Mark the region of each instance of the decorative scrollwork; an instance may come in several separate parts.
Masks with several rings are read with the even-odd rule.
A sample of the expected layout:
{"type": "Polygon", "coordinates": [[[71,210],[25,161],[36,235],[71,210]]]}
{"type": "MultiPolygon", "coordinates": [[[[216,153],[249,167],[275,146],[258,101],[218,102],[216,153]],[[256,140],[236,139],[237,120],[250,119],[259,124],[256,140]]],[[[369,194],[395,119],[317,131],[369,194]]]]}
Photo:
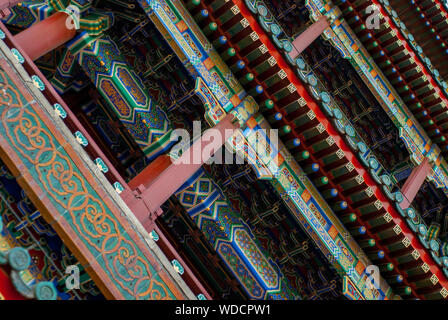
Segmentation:
{"type": "MultiPolygon", "coordinates": [[[[146,258],[101,198],[87,180],[50,130],[38,115],[34,102],[28,104],[25,98],[11,79],[4,70],[0,69],[0,82],[4,84],[0,89],[0,117],[1,123],[0,130],[4,139],[8,140],[9,145],[20,158],[34,179],[60,214],[60,220],[69,224],[73,231],[121,292],[125,298],[146,299],[170,299],[174,296],[146,258]]],[[[38,294],[44,296],[52,295],[43,284],[38,290],[38,294]]],[[[20,255],[14,261],[21,262],[20,255]]]]}

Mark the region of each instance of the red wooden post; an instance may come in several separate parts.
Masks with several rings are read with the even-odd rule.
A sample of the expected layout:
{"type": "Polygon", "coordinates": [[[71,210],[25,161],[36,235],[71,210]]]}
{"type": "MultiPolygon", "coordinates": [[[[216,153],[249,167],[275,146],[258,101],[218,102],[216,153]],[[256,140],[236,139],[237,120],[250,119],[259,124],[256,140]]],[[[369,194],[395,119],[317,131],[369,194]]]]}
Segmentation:
{"type": "Polygon", "coordinates": [[[202,151],[206,148],[209,150],[217,150],[233,135],[234,130],[238,128],[238,123],[233,123],[233,114],[228,114],[222,121],[212,128],[220,133],[220,139],[210,141],[206,131],[202,137],[193,143],[191,147],[181,155],[181,157],[166,167],[164,171],[159,170],[168,164],[166,159],[156,160],[157,164],[152,167],[156,172],[151,172],[151,169],[143,170],[137,177],[133,179],[130,185],[138,188],[133,192],[123,192],[122,197],[129,207],[145,228],[152,227],[151,218],[155,219],[160,211],[160,206],[192,176],[213,154],[202,157],[202,151]],[[201,162],[197,162],[193,161],[196,157],[192,154],[196,152],[201,152],[201,162]]]}
{"type": "Polygon", "coordinates": [[[129,187],[133,190],[137,189],[141,185],[148,185],[152,183],[160,174],[172,164],[171,157],[168,155],[161,155],[153,161],[142,171],[128,183],[129,187]]]}
{"type": "Polygon", "coordinates": [[[330,24],[325,16],[321,15],[319,19],[308,28],[296,38],[293,42],[293,51],[289,52],[289,56],[293,59],[297,58],[298,55],[302,52],[315,40],[321,35],[326,28],[330,26],[330,24]]]}
{"type": "Polygon", "coordinates": [[[46,19],[36,23],[35,24],[14,36],[14,38],[22,48],[33,61],[63,44],[74,37],[76,33],[76,28],[67,28],[67,21],[72,18],[67,13],[61,12],[57,12],[46,19]]]}
{"type": "Polygon", "coordinates": [[[414,168],[411,174],[406,181],[401,191],[405,199],[401,202],[400,207],[404,209],[408,208],[414,199],[417,193],[424,182],[431,169],[428,158],[425,158],[420,164],[420,165],[414,168]]]}

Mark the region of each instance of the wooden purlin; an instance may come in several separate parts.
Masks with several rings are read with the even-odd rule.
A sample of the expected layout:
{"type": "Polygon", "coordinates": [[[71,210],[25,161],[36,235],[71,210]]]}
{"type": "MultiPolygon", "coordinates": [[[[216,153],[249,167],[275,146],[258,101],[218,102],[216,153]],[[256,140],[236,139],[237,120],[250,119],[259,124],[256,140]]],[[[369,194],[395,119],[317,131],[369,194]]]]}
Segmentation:
{"type": "MultiPolygon", "coordinates": [[[[362,30],[357,33],[360,35],[360,40],[364,40],[367,49],[371,52],[375,52],[374,56],[375,60],[391,80],[398,92],[408,104],[414,106],[411,109],[430,138],[436,143],[441,146],[441,150],[446,154],[447,150],[448,141],[444,135],[446,132],[446,122],[439,111],[434,112],[430,110],[435,105],[444,105],[442,110],[446,109],[447,98],[446,93],[437,81],[435,81],[433,76],[427,69],[427,65],[423,64],[417,54],[400,32],[394,25],[393,19],[386,15],[384,19],[388,22],[380,24],[381,31],[374,30],[362,30]],[[398,48],[392,50],[386,49],[391,46],[395,46],[398,48]],[[381,51],[385,56],[375,57],[381,51]],[[397,71],[393,73],[387,72],[393,68],[397,71]],[[374,40],[379,45],[373,46],[374,40]],[[366,38],[365,35],[369,35],[372,38],[366,38]],[[404,68],[403,63],[408,63],[404,68]],[[387,34],[389,38],[384,40],[387,34]],[[437,104],[437,100],[442,101],[437,104]],[[394,58],[400,56],[400,59],[394,58]],[[404,53],[405,57],[401,57],[404,53]],[[411,76],[408,72],[412,72],[411,76]],[[439,99],[436,95],[440,95],[439,99]]],[[[352,5],[352,2],[348,1],[339,5],[344,8],[343,13],[347,18],[347,22],[352,26],[362,23],[362,20],[354,21],[352,17],[365,15],[360,10],[364,10],[369,3],[361,6],[352,5]],[[347,8],[352,8],[348,12],[347,8]]],[[[375,1],[371,3],[378,5],[375,1]]]]}
{"type": "Polygon", "coordinates": [[[407,39],[403,36],[401,29],[396,26],[396,20],[391,17],[388,11],[384,10],[384,5],[377,0],[370,0],[372,4],[376,5],[379,9],[381,13],[385,18],[385,19],[389,24],[390,28],[395,31],[398,39],[402,41],[402,45],[403,44],[407,51],[412,52],[415,54],[414,58],[417,58],[415,62],[421,69],[428,78],[431,85],[436,89],[437,93],[441,94],[446,106],[448,101],[447,93],[446,89],[441,88],[441,85],[435,80],[433,75],[428,71],[428,67],[425,62],[422,61],[421,58],[409,44],[407,39]]]}
{"type": "MultiPolygon", "coordinates": [[[[439,179],[435,181],[442,187],[447,185],[446,178],[447,166],[445,161],[440,154],[440,150],[436,145],[431,146],[431,142],[418,122],[415,122],[407,109],[403,107],[404,103],[391,86],[387,79],[384,78],[384,74],[380,71],[363,47],[360,49],[358,40],[354,37],[356,42],[352,50],[356,51],[356,56],[352,61],[355,67],[362,70],[367,67],[365,72],[360,73],[362,78],[370,88],[392,120],[399,129],[403,139],[409,150],[412,154],[413,159],[419,163],[424,155],[435,160],[434,172],[438,172],[431,175],[430,179],[439,179]],[[387,98],[382,95],[383,89],[378,88],[374,82],[374,79],[378,79],[385,87],[389,93],[387,98]]],[[[344,29],[340,29],[339,24],[337,28],[338,32],[349,30],[350,27],[343,25],[344,29]]]]}
{"type": "MultiPolygon", "coordinates": [[[[406,236],[411,235],[413,240],[415,238],[412,233],[407,227],[401,219],[398,214],[390,204],[388,201],[377,187],[372,188],[376,196],[388,205],[383,206],[386,210],[394,212],[395,214],[393,218],[394,222],[402,226],[406,227],[404,234],[406,236]]],[[[283,60],[280,54],[274,52],[276,51],[275,47],[268,45],[269,39],[265,38],[264,39],[262,35],[259,39],[266,40],[262,42],[267,46],[271,53],[276,59],[279,64],[283,64],[282,67],[287,73],[290,78],[295,78],[295,75],[290,71],[292,70],[286,71],[289,68],[283,60]],[[274,51],[273,55],[271,50],[274,51]]],[[[328,129],[329,121],[321,118],[324,117],[322,113],[317,110],[318,109],[315,103],[309,103],[310,106],[315,112],[320,121],[325,124],[328,129]]],[[[245,4],[241,2],[239,8],[244,17],[248,19],[250,26],[254,28],[257,26],[257,22],[250,18],[250,13],[246,11],[247,15],[245,15],[244,9],[241,8],[245,4]]],[[[365,181],[370,185],[374,186],[375,184],[364,169],[362,169],[362,166],[358,167],[359,163],[358,161],[358,166],[355,165],[359,171],[357,172],[362,172],[366,175],[363,175],[365,181]]],[[[421,245],[414,240],[413,243],[420,251],[425,249],[421,245]]],[[[336,140],[337,144],[341,146],[344,142],[340,138],[336,140]]],[[[344,152],[346,153],[353,154],[346,146],[345,150],[343,147],[344,152]]],[[[440,269],[435,268],[435,272],[436,271],[443,276],[440,269]]],[[[426,253],[425,259],[431,259],[431,257],[426,253]]],[[[339,135],[333,128],[332,134],[339,135]]],[[[353,156],[353,163],[357,162],[353,156]]],[[[259,27],[259,31],[263,34],[263,29],[262,31],[259,27]]],[[[292,81],[295,85],[297,80],[292,81]]],[[[304,92],[306,90],[302,87],[304,92]]]]}
{"type": "Polygon", "coordinates": [[[6,272],[3,267],[0,267],[0,301],[3,300],[25,300],[25,298],[20,294],[17,291],[13,285],[9,276],[6,272]]]}
{"type": "Polygon", "coordinates": [[[245,297],[244,291],[239,283],[223,265],[220,258],[214,249],[209,245],[207,241],[191,221],[180,205],[176,205],[170,202],[171,212],[169,212],[162,217],[156,220],[157,227],[161,230],[165,230],[164,234],[170,239],[169,243],[176,243],[177,250],[182,246],[188,249],[185,251],[180,251],[179,254],[185,258],[185,261],[190,262],[199,270],[207,270],[209,273],[198,272],[200,278],[206,286],[208,292],[213,292],[211,299],[218,299],[227,294],[230,290],[234,290],[238,297],[245,297]],[[188,230],[186,238],[178,232],[172,232],[172,228],[176,228],[179,224],[188,230]],[[175,217],[172,221],[168,216],[173,214],[175,217]],[[219,293],[219,297],[214,295],[219,293]],[[167,223],[164,219],[168,219],[167,223]]]}
{"type": "MultiPolygon", "coordinates": [[[[331,39],[333,45],[338,40],[344,44],[346,50],[354,55],[352,62],[356,68],[363,70],[361,74],[365,82],[370,84],[371,80],[369,72],[375,77],[379,77],[382,81],[388,90],[390,90],[390,83],[382,77],[385,77],[372,60],[347,23],[343,20],[337,20],[333,28],[335,37],[331,39]],[[353,44],[350,48],[346,41],[347,36],[353,44]],[[370,67],[374,70],[370,71],[370,67]]],[[[424,134],[424,132],[421,128],[419,123],[413,122],[412,118],[407,118],[406,124],[403,124],[397,115],[402,116],[402,112],[409,112],[403,105],[403,103],[393,90],[392,90],[388,101],[378,101],[387,103],[382,105],[386,111],[392,106],[388,102],[394,102],[396,107],[402,108],[395,113],[388,113],[392,120],[393,119],[396,125],[408,140],[406,142],[408,146],[413,146],[418,149],[419,148],[418,141],[409,140],[414,138],[413,133],[418,129],[417,133],[424,134]],[[403,107],[405,111],[401,111],[403,107]]],[[[444,268],[443,274],[447,273],[437,248],[434,252],[431,248],[426,251],[430,263],[424,265],[425,272],[431,268],[440,270],[444,268]],[[431,255],[437,255],[433,260],[431,255]],[[438,262],[434,261],[437,257],[438,262]]],[[[438,172],[437,175],[446,174],[446,162],[441,156],[437,156],[433,170],[438,172]]],[[[427,148],[423,151],[433,158],[435,151],[438,155],[440,153],[436,145],[427,145],[427,148]]],[[[318,9],[322,5],[322,1],[315,0],[309,9],[316,13],[318,9]]],[[[448,293],[444,284],[441,293],[445,298],[448,293]]],[[[334,9],[328,4],[321,12],[330,11],[334,9]]],[[[381,95],[380,89],[374,87],[372,92],[381,95]]],[[[432,277],[435,283],[439,283],[440,277],[432,277]]],[[[411,223],[409,218],[404,217],[403,220],[411,223]]],[[[427,294],[427,290],[419,290],[423,293],[427,294]]],[[[417,215],[416,221],[422,220],[417,215]]],[[[423,222],[422,228],[428,228],[424,224],[423,222]]],[[[434,174],[428,178],[434,179],[434,174]]],[[[446,275],[443,281],[445,283],[446,279],[446,275]]],[[[419,242],[417,238],[414,239],[419,242]]],[[[439,183],[439,181],[434,182],[439,183]]]]}
{"type": "MultiPolygon", "coordinates": [[[[44,217],[55,229],[70,249],[86,267],[87,271],[107,298],[122,299],[131,296],[124,295],[117,282],[110,278],[105,268],[98,260],[97,253],[86,244],[87,240],[80,237],[74,226],[70,224],[68,216],[64,217],[54,204],[53,194],[46,189],[44,181],[36,178],[34,171],[38,169],[39,161],[34,168],[25,164],[23,158],[5,135],[0,143],[4,157],[3,159],[14,175],[18,177],[18,182],[27,193],[44,217]]],[[[41,111],[39,106],[25,88],[16,73],[4,59],[0,61],[1,68],[13,81],[8,84],[17,88],[27,101],[32,102],[26,113],[32,115],[33,119],[41,121],[41,134],[45,134],[51,143],[59,146],[67,156],[76,167],[75,172],[85,179],[84,184],[88,185],[101,196],[96,201],[103,202],[104,207],[111,211],[117,224],[121,225],[128,235],[127,241],[133,241],[143,255],[138,257],[151,264],[155,271],[159,269],[156,260],[137,236],[122,218],[118,207],[114,207],[113,203],[96,181],[93,173],[88,170],[86,165],[74,149],[65,140],[48,117],[41,111]]],[[[165,297],[178,298],[185,297],[168,278],[166,273],[163,269],[157,272],[160,283],[166,282],[165,297]]],[[[4,116],[2,131],[8,132],[4,116]]],[[[102,238],[101,234],[97,234],[98,239],[102,238]]],[[[135,292],[137,297],[142,293],[135,292]]],[[[151,278],[156,276],[151,274],[151,278]]]]}
{"type": "MultiPolygon", "coordinates": [[[[254,299],[270,298],[275,299],[285,299],[300,298],[275,264],[260,246],[256,238],[248,237],[249,233],[247,227],[233,208],[229,200],[219,191],[216,184],[202,168],[177,191],[176,195],[184,207],[192,214],[192,218],[208,238],[223,260],[245,289],[247,294],[254,299]],[[251,242],[249,250],[238,249],[241,244],[240,239],[251,242]],[[231,256],[236,257],[239,266],[244,267],[248,266],[245,272],[241,272],[242,268],[235,268],[235,260],[228,259],[231,256]],[[274,277],[270,278],[264,277],[266,272],[273,272],[274,277]],[[211,185],[210,189],[201,190],[200,185],[211,185]],[[261,263],[267,266],[262,270],[255,269],[261,263]],[[254,256],[250,250],[256,251],[256,260],[252,260],[254,256]],[[197,200],[203,197],[208,200],[202,201],[197,200]]],[[[206,117],[208,122],[215,125],[221,121],[226,115],[225,111],[229,111],[235,115],[240,123],[244,124],[256,111],[255,101],[245,93],[241,86],[234,78],[228,68],[214,52],[212,47],[206,44],[206,40],[188,13],[179,1],[173,1],[164,7],[160,1],[146,1],[138,1],[159,30],[169,30],[171,37],[168,41],[173,50],[184,63],[190,62],[196,70],[191,73],[209,87],[203,87],[208,92],[204,99],[207,103],[210,110],[206,110],[206,117]],[[176,11],[176,17],[172,21],[170,14],[176,11]],[[201,53],[197,55],[192,46],[201,53]],[[184,38],[183,32],[189,33],[184,38]]]]}
{"type": "MultiPolygon", "coordinates": [[[[365,71],[360,73],[364,80],[367,84],[371,83],[372,78],[368,78],[370,73],[384,84],[385,88],[381,90],[376,86],[372,87],[372,92],[377,94],[385,89],[390,92],[389,99],[399,110],[393,109],[389,103],[384,106],[390,117],[403,132],[408,131],[409,139],[414,139],[417,141],[404,141],[409,146],[420,148],[418,139],[420,135],[425,135],[418,123],[414,123],[411,117],[406,116],[406,124],[399,118],[403,119],[403,115],[408,108],[403,108],[403,103],[401,100],[391,88],[391,86],[387,79],[385,79],[383,73],[379,70],[362,45],[354,35],[351,29],[344,20],[338,20],[333,27],[333,30],[337,35],[331,39],[332,42],[337,41],[336,37],[339,37],[345,45],[346,49],[353,54],[354,58],[352,62],[356,68],[365,71]],[[347,37],[353,45],[349,48],[350,44],[345,42],[347,37]]],[[[443,158],[434,156],[439,152],[437,147],[426,144],[426,150],[423,150],[424,155],[428,152],[427,156],[431,159],[436,159],[434,168],[434,171],[442,171],[446,173],[446,165],[443,158]]],[[[317,12],[318,5],[310,8],[313,12],[317,12]]],[[[336,10],[326,5],[325,10],[336,10]]],[[[361,21],[357,26],[353,26],[355,29],[361,26],[361,21]]],[[[444,184],[440,185],[439,181],[436,181],[439,187],[443,187],[444,184]]],[[[434,179],[433,174],[428,178],[434,179]]],[[[313,3],[320,3],[318,0],[313,3]]],[[[384,97],[379,97],[381,103],[381,99],[384,97]]]]}
{"type": "MultiPolygon", "coordinates": [[[[216,29],[220,31],[220,34],[224,34],[229,40],[228,45],[223,48],[228,48],[230,44],[231,45],[236,48],[238,47],[232,44],[232,40],[233,40],[230,34],[224,29],[224,25],[221,25],[218,20],[215,19],[211,17],[209,17],[209,21],[211,20],[214,22],[218,23],[218,29],[216,29]],[[220,29],[222,26],[222,30],[220,29]]],[[[225,23],[227,28],[231,28],[233,23],[237,23],[243,18],[236,13],[234,13],[234,18],[230,18],[227,14],[228,21],[232,21],[232,23],[225,23]]],[[[241,57],[238,53],[238,49],[237,48],[237,53],[233,58],[233,60],[230,60],[226,61],[230,64],[231,64],[237,59],[242,59],[242,54],[241,57]]],[[[224,10],[220,10],[224,7],[227,7],[228,10],[230,7],[235,5],[233,1],[230,5],[228,1],[228,3],[223,5],[222,7],[218,9],[221,12],[225,12],[224,10]]],[[[270,95],[267,93],[263,93],[256,96],[256,99],[266,99],[266,95],[270,95]],[[264,97],[262,98],[259,97],[262,96],[264,97]]],[[[242,30],[241,33],[244,33],[247,37],[251,32],[251,28],[247,27],[248,28],[242,30]],[[247,32],[243,31],[247,30],[247,32]]],[[[242,73],[246,71],[251,71],[252,65],[251,67],[250,63],[246,63],[246,68],[243,68],[242,73]]],[[[206,8],[203,6],[199,6],[193,10],[195,11],[193,12],[197,12],[200,10],[206,8]]],[[[214,16],[210,7],[207,7],[208,11],[210,12],[210,16],[214,16]]],[[[253,23],[248,23],[243,25],[248,26],[249,26],[253,27],[253,23]]],[[[261,84],[257,78],[259,77],[254,77],[256,78],[252,81],[257,81],[258,84],[261,84]]],[[[271,76],[275,74],[275,72],[268,72],[271,76]]],[[[266,88],[265,92],[270,91],[270,88],[266,88]]],[[[235,12],[239,12],[240,11],[234,10],[231,11],[235,12]]],[[[254,50],[258,47],[254,46],[253,48],[254,50]]],[[[214,38],[218,35],[214,34],[214,38]]],[[[239,40],[242,38],[238,38],[239,40]]],[[[285,86],[287,85],[286,83],[285,86]]],[[[308,127],[311,128],[313,127],[308,127]]]]}
{"type": "MultiPolygon", "coordinates": [[[[5,38],[3,40],[9,47],[16,48],[21,52],[25,60],[22,65],[27,73],[36,75],[44,82],[45,89],[42,93],[45,99],[50,103],[61,106],[63,110],[66,114],[63,119],[65,124],[73,134],[79,130],[89,143],[84,149],[89,155],[92,161],[97,158],[101,158],[109,169],[104,175],[117,192],[124,190],[130,190],[127,184],[109,161],[108,159],[97,145],[94,140],[84,128],[50,84],[35,65],[21,49],[19,45],[14,40],[12,36],[4,25],[0,23],[1,32],[5,34],[5,38]]],[[[184,278],[190,288],[192,288],[198,294],[202,293],[208,299],[211,297],[198,280],[191,272],[189,268],[185,268],[185,272],[186,276],[184,278]]],[[[176,254],[174,249],[164,236],[160,236],[160,246],[168,249],[162,251],[170,259],[176,259],[183,264],[183,259],[176,254]]]]}
{"type": "Polygon", "coordinates": [[[399,0],[390,1],[391,6],[395,8],[398,14],[405,24],[408,30],[410,30],[417,41],[430,58],[432,63],[437,67],[443,78],[447,76],[447,72],[443,66],[446,62],[448,45],[448,38],[445,31],[448,29],[447,14],[445,7],[438,1],[424,2],[426,1],[413,1],[412,7],[407,7],[408,2],[399,0]],[[409,10],[400,10],[400,8],[409,8],[409,10]]]}

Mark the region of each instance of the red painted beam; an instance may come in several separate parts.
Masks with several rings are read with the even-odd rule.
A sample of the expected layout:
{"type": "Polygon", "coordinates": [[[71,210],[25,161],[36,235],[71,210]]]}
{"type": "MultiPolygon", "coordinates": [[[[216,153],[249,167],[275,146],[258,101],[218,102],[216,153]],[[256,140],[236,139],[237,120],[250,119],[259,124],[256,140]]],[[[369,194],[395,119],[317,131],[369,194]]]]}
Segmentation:
{"type": "Polygon", "coordinates": [[[148,217],[148,213],[155,213],[165,201],[179,189],[194,173],[198,171],[203,164],[233,135],[234,130],[238,128],[238,123],[233,124],[234,116],[228,113],[225,118],[215,126],[205,131],[201,138],[194,142],[191,147],[187,150],[165,170],[154,179],[147,181],[143,179],[138,179],[143,183],[138,187],[139,197],[143,199],[146,207],[133,212],[140,221],[145,221],[148,217]],[[204,150],[213,150],[213,153],[203,155],[204,150]],[[219,138],[214,139],[214,133],[219,133],[219,138]]]}
{"type": "Polygon", "coordinates": [[[76,28],[67,28],[67,20],[72,19],[66,12],[58,12],[43,20],[36,23],[14,36],[17,42],[33,61],[58,47],[73,38],[76,33],[76,28]]]}
{"type": "Polygon", "coordinates": [[[400,205],[401,208],[404,209],[408,208],[414,199],[417,193],[421,187],[425,180],[431,169],[428,158],[424,158],[424,159],[420,165],[413,169],[411,174],[406,181],[401,191],[404,197],[404,201],[400,205]]]}
{"type": "Polygon", "coordinates": [[[293,50],[289,52],[289,56],[293,59],[297,58],[297,56],[301,53],[313,42],[324,32],[324,30],[330,26],[330,24],[326,17],[322,15],[318,20],[309,27],[302,33],[292,42],[293,50]]]}

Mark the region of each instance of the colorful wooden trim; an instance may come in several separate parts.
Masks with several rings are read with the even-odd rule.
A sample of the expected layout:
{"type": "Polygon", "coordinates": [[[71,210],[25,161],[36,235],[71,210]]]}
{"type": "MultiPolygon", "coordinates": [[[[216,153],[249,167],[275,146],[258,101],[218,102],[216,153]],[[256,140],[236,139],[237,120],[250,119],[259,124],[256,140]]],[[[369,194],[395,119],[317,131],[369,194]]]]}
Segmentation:
{"type": "MultiPolygon", "coordinates": [[[[313,228],[309,229],[311,235],[313,239],[317,240],[318,245],[321,244],[320,246],[323,251],[329,253],[330,260],[342,271],[340,263],[345,267],[345,271],[349,273],[355,280],[354,280],[359,286],[361,291],[365,291],[364,294],[370,298],[377,298],[382,299],[387,298],[387,296],[391,294],[390,288],[387,285],[385,288],[386,293],[378,291],[375,293],[366,290],[365,283],[366,276],[367,275],[363,274],[365,267],[362,269],[363,264],[358,264],[358,259],[354,265],[358,265],[358,270],[361,270],[359,275],[355,276],[356,272],[352,272],[352,269],[354,269],[354,266],[349,267],[349,263],[345,262],[348,258],[344,255],[339,254],[340,250],[335,244],[334,240],[325,244],[322,241],[313,228]],[[327,246],[334,249],[336,251],[330,252],[327,248],[326,250],[327,246]],[[335,256],[332,255],[335,254],[335,256]]],[[[278,181],[281,179],[284,181],[289,181],[290,177],[295,175],[296,170],[291,169],[283,172],[281,176],[275,176],[276,173],[278,175],[279,170],[274,170],[275,174],[272,173],[272,169],[275,168],[274,161],[272,161],[275,157],[270,158],[266,161],[266,154],[264,158],[266,162],[262,163],[271,170],[271,174],[275,177],[274,181],[278,181]]],[[[303,209],[305,207],[299,203],[290,200],[290,207],[297,212],[296,216],[302,219],[301,223],[309,225],[304,218],[304,213],[297,209],[299,208],[303,209]]],[[[325,204],[325,209],[321,212],[320,216],[326,216],[331,209],[325,204]]],[[[344,230],[342,226],[338,221],[338,219],[333,216],[333,220],[337,226],[342,228],[344,230]]],[[[151,5],[156,9],[161,10],[161,7],[156,6],[155,1],[151,1],[151,5]]],[[[352,251],[350,260],[353,262],[358,258],[352,253],[355,251],[352,251]]],[[[166,29],[161,29],[161,23],[158,19],[159,26],[157,27],[162,30],[165,30],[169,28],[169,26],[162,26],[166,29]]],[[[172,24],[171,19],[165,19],[162,23],[172,24]]],[[[326,238],[325,234],[320,236],[325,238],[328,241],[333,238],[328,236],[328,232],[326,238]]],[[[251,144],[250,142],[252,138],[245,135],[247,141],[249,141],[248,145],[250,146],[251,144]]],[[[346,231],[342,233],[345,234],[345,239],[349,233],[346,231]]],[[[352,245],[356,246],[355,242],[351,238],[352,245]]],[[[325,203],[321,197],[319,203],[325,203]]],[[[280,190],[282,185],[277,182],[277,186],[280,186],[280,190]]],[[[343,240],[338,240],[338,243],[341,244],[343,240]]],[[[312,194],[319,194],[315,190],[312,194]]],[[[289,158],[293,158],[288,152],[289,158]]],[[[310,197],[306,201],[312,201],[310,197]]],[[[308,185],[312,186],[311,181],[308,185]]],[[[290,189],[287,186],[285,190],[290,189]]],[[[153,13],[148,10],[149,14],[153,13]]],[[[349,250],[345,250],[343,251],[350,252],[349,250]]],[[[282,191],[279,190],[279,192],[284,192],[284,190],[282,191]]],[[[347,244],[342,245],[347,247],[347,244]]],[[[332,229],[337,230],[336,227],[332,229]]],[[[343,236],[339,238],[344,239],[343,236]]],[[[312,212],[311,210],[307,212],[312,212]]],[[[269,176],[270,174],[265,175],[269,176]]],[[[311,194],[309,191],[308,194],[311,194]]],[[[315,204],[312,205],[315,207],[315,204]]]]}
{"type": "MultiPolygon", "coordinates": [[[[338,8],[320,0],[308,0],[307,5],[314,19],[323,14],[333,20],[332,29],[328,35],[329,40],[341,53],[350,58],[350,61],[376,97],[399,130],[399,134],[412,156],[412,158],[417,165],[421,163],[424,157],[428,158],[433,165],[432,171],[427,178],[448,195],[448,167],[437,145],[433,144],[423,129],[410,113],[405,104],[398,95],[379,68],[375,63],[354,33],[344,20],[338,20],[341,14],[338,8]]],[[[411,238],[418,237],[419,241],[426,252],[424,259],[430,259],[437,264],[431,263],[431,270],[438,276],[438,280],[446,287],[446,278],[448,274],[448,256],[440,249],[444,246],[437,240],[433,240],[432,247],[425,239],[428,228],[418,213],[413,209],[403,210],[396,206],[397,210],[404,219],[407,225],[414,233],[411,238]],[[419,237],[419,231],[423,232],[419,237]],[[439,267],[443,268],[440,272],[439,267]]],[[[448,291],[444,286],[440,292],[444,298],[448,296],[448,291]]]]}
{"type": "Polygon", "coordinates": [[[71,135],[64,135],[54,124],[61,120],[54,116],[50,106],[46,106],[39,91],[25,87],[23,83],[31,81],[19,78],[20,72],[14,69],[14,65],[3,58],[0,62],[2,83],[6,93],[0,97],[4,102],[0,105],[0,130],[2,138],[0,145],[4,160],[15,176],[19,176],[18,181],[49,223],[53,226],[86,268],[99,287],[108,298],[123,299],[172,299],[185,297],[164,269],[160,269],[160,263],[124,219],[121,210],[107,193],[95,177],[93,164],[84,162],[79,148],[75,151],[76,142],[71,135]],[[31,125],[17,131],[25,121],[31,125]],[[55,165],[60,169],[54,171],[55,165]]]}
{"type": "Polygon", "coordinates": [[[206,172],[202,168],[194,175],[176,192],[176,196],[187,212],[238,280],[251,299],[283,299],[288,300],[300,298],[281,273],[279,268],[272,260],[267,258],[265,253],[242,219],[236,214],[228,200],[217,184],[213,182],[206,172]]]}
{"type": "Polygon", "coordinates": [[[169,36],[165,38],[184,64],[193,77],[201,77],[205,83],[210,89],[222,107],[227,111],[231,110],[234,106],[238,105],[245,94],[242,87],[222,60],[219,55],[198,27],[180,1],[150,0],[139,0],[139,3],[163,35],[168,32],[169,36]]]}
{"type": "Polygon", "coordinates": [[[365,48],[345,21],[339,19],[341,13],[339,9],[322,0],[307,0],[307,7],[312,15],[313,19],[317,19],[320,15],[324,14],[333,22],[330,30],[325,32],[327,38],[340,52],[344,57],[348,58],[389,116],[400,131],[400,136],[411,154],[414,161],[418,164],[426,157],[434,164],[432,172],[427,178],[432,181],[448,195],[448,166],[442,155],[438,146],[433,143],[419,123],[412,115],[404,103],[380,69],[374,62],[365,48]]]}
{"type": "Polygon", "coordinates": [[[43,20],[50,16],[54,11],[50,6],[45,0],[38,1],[25,1],[9,9],[11,13],[7,16],[1,20],[9,25],[16,26],[22,28],[26,28],[30,27],[34,23],[43,20]]]}
{"type": "Polygon", "coordinates": [[[108,104],[129,131],[149,159],[153,159],[167,150],[173,144],[170,140],[171,131],[166,114],[152,101],[138,76],[129,66],[112,40],[108,37],[92,38],[86,33],[82,33],[68,44],[68,48],[95,85],[108,104]]]}

